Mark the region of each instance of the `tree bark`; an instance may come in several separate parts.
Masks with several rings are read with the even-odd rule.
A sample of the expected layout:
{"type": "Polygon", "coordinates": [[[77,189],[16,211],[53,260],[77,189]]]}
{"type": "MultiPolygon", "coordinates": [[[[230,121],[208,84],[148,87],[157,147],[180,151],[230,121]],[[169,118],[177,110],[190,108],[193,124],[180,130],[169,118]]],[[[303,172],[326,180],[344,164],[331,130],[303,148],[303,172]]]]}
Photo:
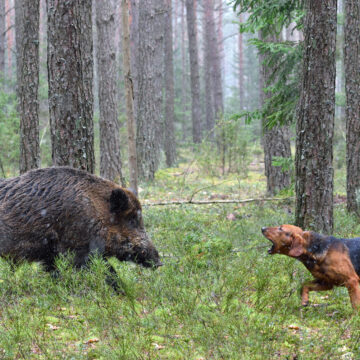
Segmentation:
{"type": "Polygon", "coordinates": [[[191,87],[192,109],[192,127],[193,143],[201,143],[201,118],[200,85],[199,63],[198,54],[197,34],[196,27],[196,18],[194,6],[194,0],[186,0],[187,27],[188,31],[189,47],[190,67],[191,87]]]}
{"type": "Polygon", "coordinates": [[[118,182],[125,186],[125,182],[122,173],[122,166],[120,150],[120,128],[118,116],[118,91],[117,80],[116,47],[116,37],[115,12],[116,8],[114,0],[103,0],[101,1],[95,1],[96,11],[97,43],[97,66],[99,97],[99,105],[100,115],[99,119],[100,131],[100,175],[112,181],[118,182]]]}
{"type": "Polygon", "coordinates": [[[13,50],[14,42],[14,33],[12,28],[13,24],[12,17],[12,9],[13,5],[10,0],[5,0],[5,14],[6,12],[5,18],[6,26],[7,30],[6,35],[7,61],[7,78],[11,80],[13,79],[13,60],[12,62],[14,48],[13,50]]]}
{"type": "MultiPolygon", "coordinates": [[[[244,108],[245,101],[244,96],[244,53],[243,34],[239,31],[238,38],[238,78],[239,96],[239,100],[240,110],[241,112],[244,108]]],[[[240,13],[239,22],[242,23],[243,17],[240,13]]]]}
{"type": "Polygon", "coordinates": [[[164,20],[164,45],[165,83],[165,110],[164,133],[164,148],[167,166],[170,167],[174,165],[176,157],[176,145],[174,129],[174,88],[174,76],[173,53],[173,39],[172,16],[172,0],[166,0],[166,11],[164,20]]]}
{"type": "Polygon", "coordinates": [[[360,121],[360,55],[359,51],[360,27],[360,5],[358,0],[345,0],[345,36],[344,51],[346,94],[346,134],[347,154],[346,158],[347,162],[347,208],[349,212],[356,212],[359,216],[360,212],[360,121]]]}
{"type": "Polygon", "coordinates": [[[131,76],[134,96],[133,94],[133,106],[135,122],[136,123],[137,116],[138,102],[139,95],[138,84],[138,69],[139,47],[139,0],[130,0],[130,16],[129,20],[130,34],[130,40],[131,48],[130,46],[131,62],[131,76]]]}
{"type": "Polygon", "coordinates": [[[212,81],[212,91],[213,95],[214,107],[215,122],[220,120],[223,114],[224,107],[223,102],[222,78],[221,67],[220,48],[219,44],[222,40],[218,36],[221,32],[217,33],[216,29],[214,11],[214,0],[204,0],[205,11],[206,19],[206,29],[209,33],[209,39],[207,46],[210,47],[209,56],[210,54],[210,62],[212,81]]]}
{"type": "Polygon", "coordinates": [[[164,10],[163,1],[143,0],[139,10],[139,28],[143,32],[139,38],[138,79],[139,92],[137,116],[137,143],[138,165],[138,174],[140,178],[147,180],[153,180],[159,163],[159,153],[162,134],[160,133],[162,113],[162,100],[163,46],[164,30],[163,26],[164,10]]]}
{"type": "Polygon", "coordinates": [[[39,109],[38,95],[39,75],[39,17],[40,13],[39,0],[17,0],[16,5],[16,33],[17,67],[17,81],[18,109],[20,117],[20,173],[23,173],[31,169],[38,168],[40,164],[39,129],[39,119],[38,115],[39,109]]]}
{"type": "MultiPolygon", "coordinates": [[[[290,137],[290,132],[288,126],[275,126],[271,129],[267,129],[265,118],[262,122],[263,134],[264,159],[265,173],[267,180],[267,193],[270,195],[274,195],[283,188],[290,186],[291,181],[290,172],[287,170],[283,170],[281,166],[274,166],[273,163],[274,158],[277,157],[286,159],[291,158],[290,137]]],[[[271,92],[265,93],[264,89],[271,84],[269,84],[271,72],[263,63],[264,59],[264,55],[260,55],[260,67],[261,75],[260,77],[262,86],[260,92],[261,106],[264,106],[266,100],[272,96],[271,92]]],[[[278,40],[276,36],[266,38],[268,41],[277,42],[278,40]]],[[[264,39],[260,33],[260,37],[263,41],[264,39]]]]}
{"type": "Polygon", "coordinates": [[[125,87],[126,108],[127,118],[128,146],[129,167],[130,179],[130,187],[137,195],[138,191],[137,159],[136,146],[136,126],[135,122],[133,98],[134,97],[133,84],[131,74],[130,36],[129,23],[129,0],[122,0],[122,8],[123,42],[123,68],[125,87]]]}
{"type": "Polygon", "coordinates": [[[53,165],[58,166],[65,165],[86,170],[93,173],[95,169],[94,150],[93,117],[93,94],[92,90],[93,74],[92,13],[91,1],[79,0],[60,1],[52,0],[47,0],[48,24],[48,67],[49,89],[49,106],[51,133],[53,165]]]}
{"type": "Polygon", "coordinates": [[[209,6],[209,0],[205,0],[204,7],[203,27],[204,41],[204,72],[205,94],[205,113],[206,119],[205,124],[207,133],[210,140],[214,139],[214,135],[213,131],[215,126],[214,101],[213,90],[213,78],[211,73],[212,69],[212,54],[214,50],[212,45],[214,40],[211,36],[211,20],[210,18],[211,10],[209,6]]]}
{"type": "Polygon", "coordinates": [[[332,232],[333,226],[333,156],[332,152],[333,144],[335,101],[335,62],[337,7],[336,0],[327,1],[317,0],[307,0],[306,5],[305,34],[302,88],[300,96],[297,124],[296,155],[296,224],[305,229],[311,229],[328,234],[332,232]]]}
{"type": "Polygon", "coordinates": [[[5,16],[5,0],[0,0],[0,76],[3,77],[5,73],[5,33],[6,29],[5,16]]]}

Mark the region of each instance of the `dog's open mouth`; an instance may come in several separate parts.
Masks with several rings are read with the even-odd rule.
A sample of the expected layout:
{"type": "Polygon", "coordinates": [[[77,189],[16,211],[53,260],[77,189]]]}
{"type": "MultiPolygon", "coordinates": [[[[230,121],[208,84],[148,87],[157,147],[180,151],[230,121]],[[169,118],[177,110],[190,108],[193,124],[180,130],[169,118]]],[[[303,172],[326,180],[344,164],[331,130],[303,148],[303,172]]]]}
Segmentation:
{"type": "Polygon", "coordinates": [[[275,245],[273,244],[271,248],[268,250],[268,254],[272,255],[273,254],[275,253],[275,245]]]}

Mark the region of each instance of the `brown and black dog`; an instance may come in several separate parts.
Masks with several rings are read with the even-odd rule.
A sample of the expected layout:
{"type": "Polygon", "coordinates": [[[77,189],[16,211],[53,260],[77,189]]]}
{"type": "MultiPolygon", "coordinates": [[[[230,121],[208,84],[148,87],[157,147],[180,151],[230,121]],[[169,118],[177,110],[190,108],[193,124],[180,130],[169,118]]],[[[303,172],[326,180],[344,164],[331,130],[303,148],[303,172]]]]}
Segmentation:
{"type": "Polygon", "coordinates": [[[344,239],[321,235],[311,231],[304,231],[300,228],[292,225],[282,225],[278,227],[263,227],[261,230],[265,237],[274,244],[269,250],[269,254],[283,254],[292,257],[301,261],[314,277],[314,281],[303,284],[301,291],[302,305],[306,306],[308,304],[310,291],[320,291],[329,290],[336,286],[345,286],[348,290],[351,302],[353,308],[360,308],[360,290],[359,286],[360,266],[360,238],[348,239],[344,239]]]}

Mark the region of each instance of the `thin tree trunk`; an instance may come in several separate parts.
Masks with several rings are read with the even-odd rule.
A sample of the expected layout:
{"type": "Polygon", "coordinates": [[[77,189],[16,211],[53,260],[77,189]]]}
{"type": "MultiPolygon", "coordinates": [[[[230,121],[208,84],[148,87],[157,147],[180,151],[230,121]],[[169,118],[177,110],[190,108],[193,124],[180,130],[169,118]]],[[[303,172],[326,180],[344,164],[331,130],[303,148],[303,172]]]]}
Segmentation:
{"type": "MultiPolygon", "coordinates": [[[[245,100],[244,97],[244,53],[243,34],[239,31],[238,38],[238,67],[239,71],[238,76],[239,98],[240,111],[244,109],[245,100]]],[[[243,17],[241,13],[239,19],[240,23],[242,23],[242,19],[243,17]]]]}
{"type": "Polygon", "coordinates": [[[345,40],[344,47],[345,63],[346,101],[346,133],[347,155],[347,208],[349,212],[355,212],[360,215],[360,122],[360,55],[359,50],[360,28],[360,5],[358,0],[345,0],[345,40]]]}
{"type": "Polygon", "coordinates": [[[39,0],[17,0],[16,7],[16,29],[17,33],[16,37],[17,43],[17,65],[18,109],[20,117],[20,173],[23,173],[31,169],[38,168],[40,164],[39,129],[39,119],[38,115],[39,107],[38,96],[39,74],[39,17],[40,13],[39,0]]]}
{"type": "Polygon", "coordinates": [[[133,90],[133,98],[134,102],[133,106],[135,122],[136,123],[137,116],[138,102],[139,95],[138,82],[138,69],[139,47],[139,0],[130,0],[129,6],[130,12],[129,22],[130,32],[130,42],[131,46],[130,50],[131,60],[131,75],[133,90]]]}
{"type": "Polygon", "coordinates": [[[166,0],[166,11],[164,25],[164,54],[165,74],[164,78],[165,82],[165,110],[164,133],[164,148],[167,166],[170,167],[174,165],[176,157],[176,146],[174,128],[174,87],[174,76],[173,53],[173,39],[172,16],[172,0],[166,0]]]}
{"type": "Polygon", "coordinates": [[[335,99],[335,67],[337,7],[336,0],[327,1],[317,0],[307,0],[306,7],[304,55],[302,88],[300,96],[297,126],[296,153],[296,224],[305,229],[311,229],[328,234],[332,232],[333,226],[333,156],[332,152],[333,146],[335,99]]]}
{"type": "Polygon", "coordinates": [[[7,69],[6,73],[8,79],[12,79],[13,73],[13,60],[12,62],[14,47],[14,33],[12,28],[13,24],[12,19],[12,12],[11,8],[13,7],[11,0],[5,0],[6,23],[6,30],[7,28],[6,37],[7,61],[7,69]]]}
{"type": "Polygon", "coordinates": [[[92,10],[91,1],[75,0],[63,1],[47,0],[48,22],[48,66],[49,88],[49,107],[51,131],[53,165],[57,166],[64,165],[84,169],[93,173],[95,169],[94,150],[93,117],[93,54],[92,31],[92,10]]]}
{"type": "Polygon", "coordinates": [[[138,191],[137,161],[136,144],[136,126],[135,122],[133,98],[134,96],[132,79],[131,74],[130,38],[129,23],[129,0],[122,0],[122,8],[123,42],[123,69],[125,85],[126,110],[127,116],[128,147],[129,166],[130,182],[130,187],[137,195],[138,191]]]}
{"type": "Polygon", "coordinates": [[[187,136],[187,115],[186,117],[187,109],[187,100],[186,77],[186,64],[185,43],[186,31],[184,11],[185,9],[185,2],[181,0],[181,17],[180,21],[181,31],[181,70],[182,68],[181,77],[181,100],[182,122],[181,120],[182,128],[182,132],[183,140],[185,140],[187,136]]]}
{"type": "Polygon", "coordinates": [[[199,70],[198,47],[197,41],[196,20],[196,16],[194,6],[194,0],[186,0],[187,26],[188,31],[190,63],[191,85],[192,111],[192,125],[193,143],[201,143],[201,114],[200,91],[200,77],[199,70]]]}
{"type": "Polygon", "coordinates": [[[163,45],[164,31],[163,25],[164,13],[164,6],[162,1],[143,0],[139,12],[139,28],[143,32],[139,38],[139,56],[138,61],[139,93],[137,117],[137,143],[138,165],[138,174],[140,178],[147,180],[153,180],[155,172],[158,168],[159,160],[160,140],[162,136],[160,130],[161,126],[162,102],[163,45]]]}
{"type": "Polygon", "coordinates": [[[3,77],[5,73],[5,33],[6,29],[5,14],[5,0],[0,0],[0,76],[3,77]]]}
{"type": "MultiPolygon", "coordinates": [[[[290,172],[287,170],[283,170],[281,166],[274,166],[273,161],[275,157],[287,159],[291,158],[290,137],[290,132],[288,126],[276,126],[271,129],[266,128],[266,123],[263,119],[262,123],[263,131],[264,163],[265,165],[265,174],[267,178],[267,193],[270,195],[275,195],[280,190],[289,186],[291,181],[290,172]]],[[[261,61],[260,65],[262,84],[261,92],[260,96],[261,100],[261,106],[264,106],[266,100],[273,94],[264,92],[264,88],[270,85],[269,83],[270,71],[263,65],[264,58],[263,54],[259,57],[261,61]]],[[[275,42],[279,40],[275,36],[266,38],[268,41],[275,42]]],[[[260,38],[264,40],[261,34],[260,33],[260,38]]]]}
{"type": "Polygon", "coordinates": [[[97,66],[99,97],[99,105],[100,115],[99,119],[100,131],[100,175],[112,181],[118,182],[125,186],[125,182],[122,173],[122,166],[120,150],[120,140],[118,112],[118,99],[117,72],[116,55],[115,51],[116,45],[116,37],[113,35],[116,33],[115,18],[115,0],[103,0],[101,1],[95,1],[96,11],[97,43],[97,66]]]}
{"type": "Polygon", "coordinates": [[[216,121],[219,121],[222,117],[224,108],[223,103],[222,78],[221,67],[220,48],[219,44],[221,43],[222,39],[218,38],[219,33],[217,33],[216,29],[214,13],[214,0],[205,0],[204,2],[206,18],[206,24],[210,42],[207,44],[210,48],[210,61],[212,80],[212,89],[214,104],[214,112],[216,121]]]}
{"type": "Polygon", "coordinates": [[[214,135],[213,131],[215,126],[214,101],[213,90],[212,92],[213,87],[212,68],[212,64],[211,60],[213,51],[214,51],[212,45],[213,40],[211,36],[211,23],[210,14],[211,10],[208,4],[210,0],[205,0],[206,2],[204,5],[203,30],[204,38],[204,67],[205,99],[205,103],[206,119],[205,124],[209,139],[214,139],[214,135]]]}

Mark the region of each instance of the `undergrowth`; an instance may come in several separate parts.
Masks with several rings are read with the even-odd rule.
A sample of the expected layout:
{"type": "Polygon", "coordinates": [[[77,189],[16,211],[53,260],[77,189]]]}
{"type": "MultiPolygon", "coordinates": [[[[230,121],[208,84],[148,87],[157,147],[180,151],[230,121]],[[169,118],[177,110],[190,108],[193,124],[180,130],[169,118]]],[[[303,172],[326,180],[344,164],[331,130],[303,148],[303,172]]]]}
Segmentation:
{"type": "MultiPolygon", "coordinates": [[[[161,253],[164,266],[154,271],[133,264],[110,259],[120,278],[121,294],[117,295],[104,281],[108,267],[102,259],[94,258],[88,270],[73,271],[67,256],[57,259],[58,277],[53,277],[44,271],[40,264],[21,263],[15,270],[9,261],[0,259],[0,359],[325,359],[355,359],[360,357],[360,317],[352,311],[347,291],[342,288],[310,295],[311,306],[304,308],[300,307],[299,290],[301,283],[312,278],[301,263],[284,256],[266,254],[271,245],[261,234],[261,227],[293,222],[293,202],[289,200],[280,202],[219,205],[144,206],[144,216],[148,232],[161,253]]],[[[229,182],[220,184],[220,188],[208,188],[197,195],[207,198],[224,194],[237,197],[258,195],[264,187],[264,180],[255,171],[248,174],[259,180],[255,183],[244,179],[229,178],[229,182]]],[[[143,190],[142,197],[153,199],[172,192],[168,197],[186,197],[199,188],[215,180],[200,179],[199,182],[184,183],[182,194],[175,187],[169,191],[164,190],[177,175],[174,170],[158,174],[157,183],[143,190]]],[[[335,236],[354,236],[360,234],[360,226],[356,218],[348,216],[342,204],[335,207],[335,236]]]]}

